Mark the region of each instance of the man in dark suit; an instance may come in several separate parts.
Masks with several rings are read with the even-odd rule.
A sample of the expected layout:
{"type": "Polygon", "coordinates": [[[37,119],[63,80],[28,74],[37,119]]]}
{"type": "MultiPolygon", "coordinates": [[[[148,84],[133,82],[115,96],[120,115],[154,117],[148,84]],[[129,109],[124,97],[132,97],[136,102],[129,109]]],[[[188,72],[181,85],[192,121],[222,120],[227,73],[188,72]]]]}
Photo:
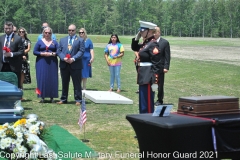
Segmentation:
{"type": "Polygon", "coordinates": [[[18,79],[18,88],[21,88],[21,83],[20,81],[21,77],[22,61],[22,57],[24,53],[24,49],[21,37],[16,34],[14,34],[13,29],[13,23],[11,22],[5,22],[4,27],[5,34],[1,36],[0,37],[0,71],[3,72],[13,72],[17,75],[18,79]],[[7,51],[3,50],[3,47],[8,47],[10,50],[10,52],[5,52],[7,51]]]}
{"type": "Polygon", "coordinates": [[[71,77],[73,82],[74,92],[74,96],[76,103],[77,106],[80,106],[82,99],[81,77],[82,73],[82,57],[84,53],[85,49],[85,45],[84,40],[76,35],[76,26],[72,23],[68,28],[68,32],[69,36],[63,37],[65,38],[60,39],[59,45],[57,50],[57,54],[60,58],[60,68],[62,80],[62,95],[59,102],[56,103],[61,104],[67,103],[68,99],[68,94],[70,78],[71,77]]]}
{"type": "Polygon", "coordinates": [[[169,69],[170,63],[170,57],[171,59],[170,52],[170,46],[169,42],[160,36],[161,34],[160,28],[158,27],[156,27],[155,38],[159,44],[159,49],[163,56],[163,61],[162,59],[161,64],[163,68],[163,72],[159,74],[158,89],[158,96],[157,94],[158,99],[155,103],[155,107],[156,106],[163,104],[164,92],[164,77],[165,73],[167,73],[169,69]]]}

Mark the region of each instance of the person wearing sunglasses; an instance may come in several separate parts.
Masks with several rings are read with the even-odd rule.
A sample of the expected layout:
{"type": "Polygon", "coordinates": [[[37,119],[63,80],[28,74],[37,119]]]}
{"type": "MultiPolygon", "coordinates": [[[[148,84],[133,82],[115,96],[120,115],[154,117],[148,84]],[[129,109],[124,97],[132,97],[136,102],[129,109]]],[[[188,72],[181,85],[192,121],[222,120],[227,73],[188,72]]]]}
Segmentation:
{"type": "Polygon", "coordinates": [[[15,26],[13,26],[13,30],[14,34],[17,34],[17,27],[15,26]]]}
{"type": "Polygon", "coordinates": [[[86,32],[85,28],[81,28],[79,31],[79,36],[84,39],[85,45],[85,50],[84,54],[82,58],[83,67],[82,72],[82,82],[81,80],[82,85],[82,89],[85,90],[86,90],[87,77],[88,78],[92,77],[92,71],[91,64],[93,63],[94,59],[94,55],[93,44],[91,40],[87,36],[87,30],[86,32]]]}
{"type": "MultiPolygon", "coordinates": [[[[46,22],[45,21],[42,25],[42,27],[43,31],[46,27],[50,27],[48,23],[46,22]]],[[[51,36],[52,40],[57,40],[56,35],[52,33],[51,36]]],[[[37,39],[37,40],[41,40],[43,38],[43,34],[40,34],[37,39]]]]}
{"type": "Polygon", "coordinates": [[[45,102],[45,98],[50,98],[50,103],[55,103],[53,98],[58,98],[58,61],[56,53],[58,47],[58,43],[57,41],[52,39],[52,29],[49,27],[45,27],[47,28],[44,28],[42,33],[44,37],[36,42],[33,53],[36,57],[36,69],[37,89],[37,93],[39,98],[41,98],[40,103],[44,103],[45,102]]]}
{"type": "Polygon", "coordinates": [[[18,34],[22,39],[22,40],[24,47],[24,55],[22,57],[22,64],[21,81],[21,89],[23,89],[23,83],[25,84],[29,84],[31,83],[30,68],[29,61],[29,57],[28,52],[30,51],[31,47],[31,42],[28,38],[27,36],[27,32],[25,28],[21,27],[18,30],[18,34]]]}
{"type": "Polygon", "coordinates": [[[81,105],[82,97],[81,78],[82,80],[82,57],[84,53],[85,49],[85,47],[84,40],[76,35],[76,27],[74,24],[70,24],[68,28],[68,36],[61,38],[59,44],[57,51],[57,54],[60,59],[60,69],[62,81],[62,94],[60,100],[57,104],[64,104],[68,102],[68,96],[70,77],[71,77],[73,83],[74,93],[74,97],[76,106],[80,106],[81,105]]]}

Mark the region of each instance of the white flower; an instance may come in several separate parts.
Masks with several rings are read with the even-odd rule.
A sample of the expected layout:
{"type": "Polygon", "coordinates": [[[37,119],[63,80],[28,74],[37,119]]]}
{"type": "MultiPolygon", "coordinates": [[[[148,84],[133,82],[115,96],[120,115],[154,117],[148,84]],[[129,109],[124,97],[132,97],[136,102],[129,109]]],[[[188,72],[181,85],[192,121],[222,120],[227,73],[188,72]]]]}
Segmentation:
{"type": "Polygon", "coordinates": [[[32,125],[31,127],[30,125],[29,132],[30,133],[35,134],[39,134],[40,132],[39,131],[39,127],[36,125],[32,125]]]}
{"type": "Polygon", "coordinates": [[[18,138],[22,138],[23,137],[23,133],[19,132],[16,133],[16,134],[18,138]]]}
{"type": "MultiPolygon", "coordinates": [[[[13,159],[18,158],[32,159],[29,157],[27,153],[31,152],[32,151],[36,151],[36,153],[47,154],[49,149],[47,145],[38,137],[40,133],[41,122],[39,120],[38,122],[36,118],[31,118],[29,119],[25,119],[21,120],[21,125],[12,125],[8,123],[6,123],[0,127],[0,150],[2,150],[6,152],[18,156],[13,159]],[[11,136],[12,138],[8,137],[11,136]]],[[[20,123],[20,121],[15,123],[16,124],[20,123]]],[[[55,159],[57,158],[52,158],[55,159]]]]}
{"type": "Polygon", "coordinates": [[[18,126],[14,128],[14,132],[17,133],[17,132],[21,132],[22,128],[19,124],[18,126]]]}
{"type": "Polygon", "coordinates": [[[4,149],[10,146],[12,142],[12,139],[9,137],[1,139],[0,144],[1,142],[1,149],[4,149]]]}
{"type": "Polygon", "coordinates": [[[15,144],[17,145],[21,145],[22,141],[23,143],[23,139],[24,138],[20,137],[16,139],[15,144]]]}
{"type": "Polygon", "coordinates": [[[6,137],[5,130],[0,130],[0,139],[5,138],[6,137]]]}
{"type": "Polygon", "coordinates": [[[8,147],[6,142],[5,139],[1,139],[0,144],[0,148],[3,150],[8,147]]]}
{"type": "Polygon", "coordinates": [[[30,123],[29,124],[33,122],[36,122],[37,119],[35,118],[30,118],[26,120],[26,123],[30,123]]]}
{"type": "Polygon", "coordinates": [[[9,123],[7,123],[3,124],[4,129],[5,128],[8,128],[9,127],[9,123]]]}
{"type": "Polygon", "coordinates": [[[23,146],[17,146],[17,149],[18,151],[14,153],[17,153],[19,157],[24,158],[25,157],[28,150],[26,150],[28,149],[23,146]]]}

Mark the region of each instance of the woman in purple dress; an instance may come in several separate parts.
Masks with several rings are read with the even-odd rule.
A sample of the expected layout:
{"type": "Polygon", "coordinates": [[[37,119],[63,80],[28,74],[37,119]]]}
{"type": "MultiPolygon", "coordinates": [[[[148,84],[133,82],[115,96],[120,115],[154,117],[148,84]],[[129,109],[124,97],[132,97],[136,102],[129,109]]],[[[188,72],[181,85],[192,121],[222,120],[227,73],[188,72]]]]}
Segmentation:
{"type": "Polygon", "coordinates": [[[36,57],[36,67],[37,91],[38,97],[42,99],[41,100],[40,103],[44,103],[44,98],[50,98],[51,103],[55,103],[53,98],[58,98],[58,60],[56,55],[56,51],[58,47],[58,42],[54,40],[52,40],[51,35],[53,33],[51,28],[50,27],[46,27],[43,31],[43,38],[36,43],[34,49],[33,54],[38,57],[36,57]]]}
{"type": "Polygon", "coordinates": [[[82,70],[82,89],[85,90],[86,90],[87,77],[88,78],[92,77],[92,71],[91,64],[93,63],[94,59],[93,43],[92,42],[88,37],[87,39],[87,33],[85,29],[83,28],[82,27],[79,31],[79,36],[84,39],[85,43],[85,50],[84,54],[82,58],[83,69],[82,70]]]}

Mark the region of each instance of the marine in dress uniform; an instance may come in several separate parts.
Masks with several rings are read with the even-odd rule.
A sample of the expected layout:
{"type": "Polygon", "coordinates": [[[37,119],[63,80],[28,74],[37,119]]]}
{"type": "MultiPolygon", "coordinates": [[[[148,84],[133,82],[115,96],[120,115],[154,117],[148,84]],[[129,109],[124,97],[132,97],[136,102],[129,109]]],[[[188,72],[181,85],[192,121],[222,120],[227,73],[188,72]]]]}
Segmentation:
{"type": "Polygon", "coordinates": [[[153,113],[154,111],[154,100],[155,92],[153,91],[157,91],[158,87],[159,74],[164,71],[160,64],[162,59],[161,52],[159,48],[158,42],[155,39],[154,34],[155,28],[157,25],[150,22],[140,21],[139,20],[140,25],[139,32],[136,36],[136,37],[132,39],[132,43],[131,46],[133,51],[137,51],[139,55],[138,64],[137,78],[137,82],[139,86],[139,112],[142,113],[153,113]],[[140,36],[145,39],[143,43],[144,44],[139,44],[139,40],[140,36]]]}

